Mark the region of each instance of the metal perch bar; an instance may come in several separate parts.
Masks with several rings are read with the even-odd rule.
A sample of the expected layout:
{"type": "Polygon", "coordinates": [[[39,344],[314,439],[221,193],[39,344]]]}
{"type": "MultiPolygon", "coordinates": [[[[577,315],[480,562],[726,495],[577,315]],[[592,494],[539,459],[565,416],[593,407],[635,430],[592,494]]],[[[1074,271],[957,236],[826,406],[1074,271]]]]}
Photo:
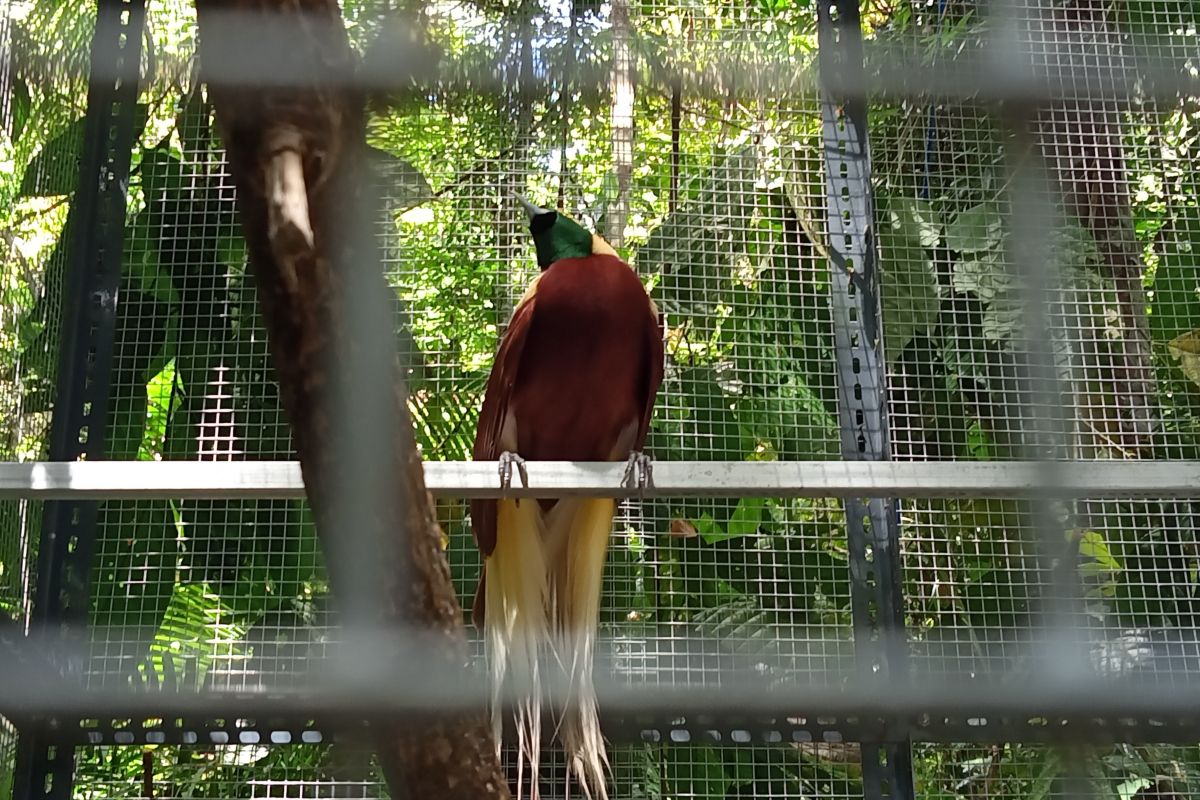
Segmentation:
{"type": "MultiPolygon", "coordinates": [[[[1058,483],[1047,486],[1043,462],[737,462],[719,461],[654,463],[654,485],[643,490],[621,486],[625,463],[528,461],[529,487],[517,485],[501,490],[494,462],[425,462],[427,488],[436,496],[469,498],[558,496],[659,497],[895,497],[918,498],[981,497],[1070,497],[1155,498],[1200,497],[1200,461],[1156,462],[1056,461],[1058,483]]],[[[36,462],[0,464],[0,498],[65,499],[302,499],[305,495],[298,461],[232,462],[163,462],[36,462]]]]}

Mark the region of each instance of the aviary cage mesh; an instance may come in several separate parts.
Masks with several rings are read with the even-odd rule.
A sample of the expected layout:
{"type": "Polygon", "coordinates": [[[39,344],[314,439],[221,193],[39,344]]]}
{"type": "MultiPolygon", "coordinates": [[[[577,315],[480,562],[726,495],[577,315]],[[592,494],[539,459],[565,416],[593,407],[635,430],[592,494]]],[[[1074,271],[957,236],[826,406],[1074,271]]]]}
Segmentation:
{"type": "MultiPolygon", "coordinates": [[[[630,5],[638,81],[625,223],[616,237],[668,318],[668,364],[648,448],[657,460],[816,460],[841,458],[813,7],[787,3],[650,2],[630,5]],[[664,64],[683,74],[675,132],[670,87],[651,77],[664,64]]],[[[1042,408],[1064,431],[1049,456],[1087,459],[1197,459],[1200,440],[1200,223],[1196,100],[1152,98],[1139,53],[1182,73],[1195,69],[1198,7],[1182,0],[1114,6],[1094,0],[1014,7],[1044,71],[1069,90],[1035,115],[1031,138],[1063,200],[1041,233],[1058,404],[1042,408]],[[1105,79],[1130,82],[1133,100],[1101,100],[1070,91],[1105,79]]],[[[609,88],[563,83],[570,64],[609,64],[614,49],[609,4],[423,3],[420,22],[459,62],[492,67],[496,83],[470,91],[436,86],[379,100],[370,121],[370,145],[388,206],[377,227],[397,305],[419,445],[428,460],[468,459],[483,385],[505,320],[536,269],[514,189],[613,234],[620,213],[609,88]],[[543,94],[505,89],[524,70],[546,78],[543,94]]],[[[871,140],[892,457],[908,461],[1023,458],[1031,421],[1023,274],[1011,254],[1025,243],[1012,181],[1021,150],[989,90],[1003,75],[985,43],[998,30],[974,3],[940,2],[864,6],[868,74],[888,80],[894,58],[911,55],[981,91],[976,99],[955,91],[879,95],[871,105],[871,140]]],[[[292,457],[212,113],[192,67],[195,21],[189,2],[148,2],[145,72],[129,192],[107,446],[113,460],[283,460],[292,457]]],[[[630,684],[720,686],[727,671],[753,669],[775,681],[836,682],[854,662],[845,514],[838,499],[732,498],[624,502],[608,562],[603,627],[613,646],[601,660],[630,684]]],[[[102,504],[94,563],[86,682],[93,687],[169,682],[252,691],[299,685],[335,641],[319,545],[302,501],[107,501],[102,504]]],[[[900,500],[905,610],[914,671],[1011,681],[1035,632],[1034,607],[1053,581],[1030,502],[1014,499],[900,500]]],[[[1097,670],[1184,679],[1199,669],[1197,502],[1134,499],[1061,503],[1056,522],[1080,544],[1075,586],[1087,612],[1089,645],[1097,670]]],[[[8,430],[2,456],[13,461],[43,458],[57,358],[73,161],[81,124],[40,119],[41,149],[10,125],[8,146],[26,170],[13,200],[21,212],[51,221],[59,246],[10,246],[4,257],[2,411],[8,430]]],[[[614,756],[615,797],[861,797],[857,746],[827,742],[743,746],[617,745],[614,756]]],[[[348,746],[262,745],[152,747],[151,770],[160,797],[374,797],[382,790],[366,759],[348,746]]],[[[914,744],[914,769],[920,797],[1040,797],[1059,795],[1059,752],[1045,746],[914,744]]],[[[1154,745],[1097,749],[1089,777],[1098,790],[1126,798],[1164,778],[1179,795],[1200,796],[1200,749],[1154,745]]],[[[17,621],[28,617],[38,534],[38,503],[0,502],[0,609],[17,621]]],[[[140,797],[142,747],[78,749],[77,796],[140,797]]],[[[467,608],[479,566],[463,501],[437,501],[455,583],[467,608]]],[[[352,38],[365,47],[394,13],[381,2],[343,3],[352,38]]],[[[7,77],[6,95],[39,98],[26,66],[7,77]]],[[[12,2],[13,31],[39,14],[36,3],[12,2]]],[[[0,760],[9,752],[7,727],[0,727],[0,760]]],[[[551,753],[548,782],[562,771],[551,753]]]]}

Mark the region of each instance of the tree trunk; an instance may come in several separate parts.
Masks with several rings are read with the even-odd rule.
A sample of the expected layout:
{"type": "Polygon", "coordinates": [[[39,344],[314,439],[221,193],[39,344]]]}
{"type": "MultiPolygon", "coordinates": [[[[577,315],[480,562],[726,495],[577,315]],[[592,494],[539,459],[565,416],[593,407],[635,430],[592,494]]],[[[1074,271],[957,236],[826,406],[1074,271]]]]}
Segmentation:
{"type": "MultiPolygon", "coordinates": [[[[378,246],[371,234],[378,207],[364,174],[364,100],[352,87],[355,64],[336,0],[197,0],[202,64],[237,191],[238,208],[271,347],[273,361],[335,593],[349,635],[355,624],[420,628],[430,633],[422,641],[419,668],[453,676],[467,661],[462,612],[453,589],[415,445],[388,312],[389,290],[381,272],[378,246]],[[253,88],[249,77],[274,73],[320,76],[321,82],[253,88]],[[227,68],[235,62],[254,68],[238,76],[227,68]],[[346,375],[374,379],[351,385],[346,375]]],[[[479,799],[509,797],[484,709],[374,722],[381,764],[394,797],[479,799]]]]}
{"type": "Polygon", "coordinates": [[[627,0],[613,0],[611,7],[613,46],[612,79],[611,132],[614,166],[618,193],[607,215],[607,238],[615,249],[624,246],[625,228],[628,222],[632,176],[634,132],[634,91],[631,46],[631,26],[627,0]]]}
{"type": "MultiPolygon", "coordinates": [[[[530,165],[535,96],[532,87],[536,79],[533,62],[533,16],[536,4],[530,0],[522,0],[515,12],[515,61],[511,78],[514,88],[503,98],[511,123],[511,137],[507,146],[498,159],[492,159],[491,169],[496,170],[497,194],[497,253],[501,265],[532,263],[526,256],[528,220],[525,212],[512,198],[513,193],[524,194],[530,165]]],[[[510,281],[498,281],[493,298],[498,328],[502,332],[524,290],[524,285],[515,287],[510,281]]]]}
{"type": "Polygon", "coordinates": [[[0,14],[0,130],[9,131],[12,121],[11,91],[10,87],[12,80],[12,52],[10,43],[12,34],[12,19],[6,8],[5,13],[0,14]]]}
{"type": "MultiPolygon", "coordinates": [[[[1122,116],[1126,109],[1120,101],[1084,95],[1089,81],[1134,74],[1135,66],[1123,51],[1122,34],[1108,17],[1108,5],[1072,0],[1052,7],[1031,6],[1022,11],[1030,16],[1030,40],[1048,49],[1042,56],[1047,78],[1065,88],[1079,91],[1081,99],[1070,99],[1041,109],[1037,119],[1040,145],[1067,210],[1091,233],[1098,247],[1106,277],[1115,287],[1121,334],[1108,353],[1087,353],[1089,372],[1102,374],[1111,384],[1116,410],[1083,397],[1085,421],[1090,433],[1083,439],[1093,453],[1108,452],[1120,457],[1147,457],[1158,415],[1146,299],[1142,286],[1142,263],[1133,223],[1123,145],[1122,116]]],[[[1097,342],[1104,341],[1103,331],[1093,334],[1097,342]]]]}

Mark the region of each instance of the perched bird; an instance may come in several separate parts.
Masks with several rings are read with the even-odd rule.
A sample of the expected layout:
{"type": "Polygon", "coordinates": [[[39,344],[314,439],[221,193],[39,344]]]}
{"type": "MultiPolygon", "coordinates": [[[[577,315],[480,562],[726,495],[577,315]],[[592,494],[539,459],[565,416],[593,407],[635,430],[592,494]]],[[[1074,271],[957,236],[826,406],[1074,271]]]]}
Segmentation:
{"type": "MultiPolygon", "coordinates": [[[[562,214],[518,199],[528,212],[540,272],[518,305],[500,345],[485,393],[474,448],[474,460],[499,460],[502,485],[508,487],[514,465],[525,480],[524,460],[627,461],[625,483],[644,486],[650,478],[650,461],[641,453],[663,372],[663,329],[659,312],[635,273],[604,240],[562,214]]],[[[502,725],[499,698],[506,678],[520,699],[514,712],[518,739],[518,798],[523,788],[525,764],[530,765],[532,797],[537,798],[544,648],[549,650],[550,664],[566,673],[568,692],[557,726],[569,768],[588,797],[608,798],[604,779],[608,762],[599,726],[592,677],[592,660],[600,607],[602,577],[616,504],[613,499],[547,497],[534,500],[478,500],[471,503],[472,532],[485,560],[473,607],[474,623],[484,629],[492,683],[492,721],[499,743],[502,725]]]]}

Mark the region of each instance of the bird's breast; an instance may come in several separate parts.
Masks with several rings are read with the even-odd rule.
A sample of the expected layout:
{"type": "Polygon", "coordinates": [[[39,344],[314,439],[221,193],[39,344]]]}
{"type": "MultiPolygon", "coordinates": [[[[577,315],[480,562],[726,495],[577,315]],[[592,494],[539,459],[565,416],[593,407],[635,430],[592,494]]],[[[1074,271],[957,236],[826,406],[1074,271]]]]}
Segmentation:
{"type": "Polygon", "coordinates": [[[636,275],[620,261],[609,256],[555,263],[539,280],[536,309],[522,355],[510,408],[520,453],[527,458],[543,460],[605,460],[624,457],[632,446],[631,434],[641,417],[649,355],[646,349],[646,326],[653,324],[648,298],[636,275]]]}

